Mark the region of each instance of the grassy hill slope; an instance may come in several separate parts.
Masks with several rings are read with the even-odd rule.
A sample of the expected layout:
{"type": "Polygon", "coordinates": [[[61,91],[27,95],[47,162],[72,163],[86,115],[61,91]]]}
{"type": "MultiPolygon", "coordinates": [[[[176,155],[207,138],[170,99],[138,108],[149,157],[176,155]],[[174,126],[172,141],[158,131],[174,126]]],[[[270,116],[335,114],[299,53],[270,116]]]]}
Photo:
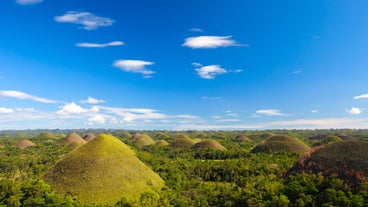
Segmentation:
{"type": "Polygon", "coordinates": [[[65,194],[70,194],[75,196],[84,203],[89,204],[95,203],[103,205],[115,203],[123,197],[130,199],[139,197],[140,194],[147,191],[158,190],[164,185],[164,181],[155,173],[135,156],[135,153],[126,145],[116,138],[110,135],[102,134],[68,154],[51,169],[43,175],[43,179],[53,187],[58,193],[65,194]]]}

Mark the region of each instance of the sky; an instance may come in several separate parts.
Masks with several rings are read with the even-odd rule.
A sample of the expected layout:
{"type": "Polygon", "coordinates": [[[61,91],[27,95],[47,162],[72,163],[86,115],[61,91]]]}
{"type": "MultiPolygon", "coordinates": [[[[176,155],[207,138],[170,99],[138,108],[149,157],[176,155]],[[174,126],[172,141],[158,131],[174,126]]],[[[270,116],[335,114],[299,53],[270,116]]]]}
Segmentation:
{"type": "Polygon", "coordinates": [[[1,0],[0,5],[0,129],[47,129],[102,128],[152,130],[241,130],[290,129],[368,128],[368,2],[363,0],[282,0],[278,1],[222,0],[141,0],[129,1],[107,0],[1,0]]]}

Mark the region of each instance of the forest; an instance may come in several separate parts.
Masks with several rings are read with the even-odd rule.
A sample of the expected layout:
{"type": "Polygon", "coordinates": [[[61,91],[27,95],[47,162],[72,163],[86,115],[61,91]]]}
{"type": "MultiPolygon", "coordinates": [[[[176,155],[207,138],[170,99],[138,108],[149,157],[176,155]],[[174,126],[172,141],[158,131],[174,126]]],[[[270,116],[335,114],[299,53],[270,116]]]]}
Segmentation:
{"type": "MultiPolygon", "coordinates": [[[[334,206],[368,206],[368,130],[335,129],[325,130],[283,130],[247,131],[147,131],[92,129],[56,130],[14,130],[0,131],[0,206],[153,206],[247,206],[308,207],[319,206],[327,207],[334,206]],[[144,191],[137,196],[119,194],[117,200],[108,201],[85,202],[79,194],[69,190],[67,193],[62,193],[61,187],[50,181],[50,172],[60,168],[53,167],[74,156],[84,157],[83,150],[93,158],[95,151],[102,150],[95,136],[104,138],[98,134],[105,134],[109,141],[102,142],[112,147],[103,151],[105,157],[115,157],[114,144],[110,144],[110,137],[116,138],[132,150],[131,154],[137,158],[162,179],[165,184],[158,183],[159,189],[144,191]]],[[[102,175],[97,173],[93,178],[85,178],[86,182],[102,181],[98,185],[104,186],[102,175]]],[[[95,173],[126,169],[110,166],[95,173]]],[[[76,164],[79,170],[90,172],[81,162],[76,164]]],[[[109,192],[116,189],[102,189],[109,192]]],[[[119,181],[113,181],[115,185],[119,185],[119,181]]],[[[147,182],[147,186],[157,185],[147,182]]],[[[78,183],[82,188],[85,183],[78,183]]],[[[66,164],[63,169],[67,173],[66,164]]]]}

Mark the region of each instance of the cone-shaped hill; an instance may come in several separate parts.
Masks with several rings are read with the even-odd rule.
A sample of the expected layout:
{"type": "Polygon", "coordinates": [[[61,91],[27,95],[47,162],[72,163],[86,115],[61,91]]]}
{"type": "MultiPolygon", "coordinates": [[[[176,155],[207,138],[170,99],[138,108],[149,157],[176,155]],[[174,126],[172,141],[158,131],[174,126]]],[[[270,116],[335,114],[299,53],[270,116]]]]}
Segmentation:
{"type": "Polygon", "coordinates": [[[261,143],[256,146],[251,152],[255,153],[260,152],[289,152],[303,154],[309,152],[310,148],[309,146],[308,146],[300,140],[284,135],[275,135],[265,140],[261,143]]]}
{"type": "Polygon", "coordinates": [[[302,158],[293,166],[289,172],[289,174],[292,174],[300,172],[314,173],[317,174],[321,173],[324,175],[332,175],[336,176],[341,179],[345,180],[350,186],[355,186],[360,184],[358,183],[367,182],[368,180],[368,141],[340,141],[342,142],[337,142],[320,147],[314,150],[309,154],[306,155],[302,158]]]}
{"type": "Polygon", "coordinates": [[[181,136],[180,136],[176,139],[175,139],[171,145],[172,147],[177,148],[188,148],[192,147],[195,143],[194,141],[187,136],[185,135],[181,136]]]}
{"type": "Polygon", "coordinates": [[[148,146],[149,145],[153,145],[155,142],[151,137],[146,134],[142,134],[136,133],[132,138],[133,141],[140,147],[148,146]]]}
{"type": "Polygon", "coordinates": [[[219,150],[223,151],[227,149],[226,148],[218,142],[214,140],[208,139],[206,140],[204,140],[199,142],[195,144],[194,144],[193,148],[203,148],[219,150]]]}
{"type": "Polygon", "coordinates": [[[65,138],[60,142],[61,145],[66,146],[73,148],[85,143],[86,142],[81,136],[76,133],[73,132],[71,133],[65,138]]]}
{"type": "Polygon", "coordinates": [[[250,141],[250,139],[244,135],[240,134],[236,136],[235,139],[237,141],[242,142],[246,142],[250,141]]]}
{"type": "Polygon", "coordinates": [[[96,136],[92,133],[87,133],[84,137],[83,135],[83,139],[88,142],[89,141],[95,138],[96,136]]]}
{"type": "Polygon", "coordinates": [[[47,140],[51,139],[51,140],[53,139],[57,139],[58,137],[52,133],[50,132],[44,132],[40,133],[37,137],[39,139],[47,140]]]}
{"type": "Polygon", "coordinates": [[[157,141],[156,141],[154,145],[157,146],[166,146],[170,144],[166,141],[164,140],[159,140],[157,141]]]}
{"type": "Polygon", "coordinates": [[[86,204],[113,205],[123,197],[128,199],[139,198],[140,194],[147,191],[158,190],[164,185],[164,181],[154,172],[136,157],[134,152],[129,147],[119,140],[111,135],[102,134],[68,154],[52,168],[44,174],[42,178],[53,187],[56,192],[63,194],[70,194],[77,197],[77,199],[86,204]]]}
{"type": "Polygon", "coordinates": [[[35,146],[36,146],[36,144],[28,140],[22,140],[18,142],[13,146],[17,148],[24,149],[28,147],[35,146]]]}

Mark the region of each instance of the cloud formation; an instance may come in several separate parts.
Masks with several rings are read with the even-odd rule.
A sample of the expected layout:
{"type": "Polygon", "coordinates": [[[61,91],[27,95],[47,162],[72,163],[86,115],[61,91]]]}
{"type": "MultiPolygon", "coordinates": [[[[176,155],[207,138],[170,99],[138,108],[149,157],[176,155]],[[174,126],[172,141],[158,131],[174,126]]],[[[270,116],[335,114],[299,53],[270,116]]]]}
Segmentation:
{"type": "Polygon", "coordinates": [[[207,66],[200,66],[200,67],[195,69],[195,70],[200,77],[204,79],[214,79],[217,75],[224,74],[228,72],[226,69],[221,68],[221,66],[219,65],[209,65],[207,66]]]}
{"type": "Polygon", "coordinates": [[[120,46],[124,45],[124,42],[118,41],[112,41],[114,42],[102,43],[103,44],[97,43],[77,43],[76,45],[77,47],[94,48],[102,48],[114,46],[120,46]]]}
{"type": "Polygon", "coordinates": [[[363,95],[356,96],[352,99],[359,99],[368,98],[368,94],[361,94],[363,95]]]}
{"type": "Polygon", "coordinates": [[[197,37],[192,37],[186,38],[184,43],[181,45],[184,46],[189,47],[194,49],[201,48],[216,48],[221,47],[240,46],[248,46],[246,45],[242,45],[231,39],[232,36],[199,36],[197,37]]]}
{"type": "Polygon", "coordinates": [[[59,115],[65,115],[76,114],[80,114],[88,112],[88,110],[83,108],[75,103],[74,102],[68,103],[67,103],[63,106],[58,107],[61,109],[56,112],[59,115]]]}
{"type": "Polygon", "coordinates": [[[141,60],[125,60],[119,59],[121,60],[116,60],[113,64],[113,66],[118,68],[126,72],[137,73],[139,73],[145,75],[151,75],[155,73],[155,71],[147,69],[146,66],[149,66],[155,64],[154,62],[145,61],[141,60]]]}
{"type": "Polygon", "coordinates": [[[349,111],[348,109],[348,113],[352,115],[357,115],[362,113],[362,110],[360,108],[356,107],[352,107],[349,111]]]}
{"type": "Polygon", "coordinates": [[[14,113],[14,110],[10,108],[0,107],[0,114],[5,114],[14,113]]]}
{"type": "Polygon", "coordinates": [[[202,29],[198,28],[192,28],[188,30],[191,32],[204,32],[202,29]]]}
{"type": "Polygon", "coordinates": [[[81,103],[92,104],[97,104],[107,102],[105,100],[101,100],[90,97],[88,97],[87,100],[82,100],[81,103]]]}
{"type": "Polygon", "coordinates": [[[82,25],[82,28],[86,30],[94,30],[100,27],[104,27],[111,26],[115,21],[112,19],[104,17],[97,16],[89,12],[84,12],[68,11],[68,12],[61,16],[57,16],[53,19],[58,22],[63,23],[69,23],[78,24],[82,25]]]}
{"type": "Polygon", "coordinates": [[[44,0],[16,0],[16,3],[22,5],[27,5],[40,3],[44,0]]]}
{"type": "Polygon", "coordinates": [[[280,112],[279,110],[275,109],[265,109],[261,110],[257,110],[256,113],[258,115],[273,116],[287,116],[289,115],[280,112]]]}
{"type": "Polygon", "coordinates": [[[0,96],[6,97],[19,99],[24,100],[32,100],[37,102],[46,103],[60,103],[57,101],[52,100],[48,99],[42,98],[36,96],[30,95],[26,93],[18,91],[8,90],[0,90],[0,96]]]}

